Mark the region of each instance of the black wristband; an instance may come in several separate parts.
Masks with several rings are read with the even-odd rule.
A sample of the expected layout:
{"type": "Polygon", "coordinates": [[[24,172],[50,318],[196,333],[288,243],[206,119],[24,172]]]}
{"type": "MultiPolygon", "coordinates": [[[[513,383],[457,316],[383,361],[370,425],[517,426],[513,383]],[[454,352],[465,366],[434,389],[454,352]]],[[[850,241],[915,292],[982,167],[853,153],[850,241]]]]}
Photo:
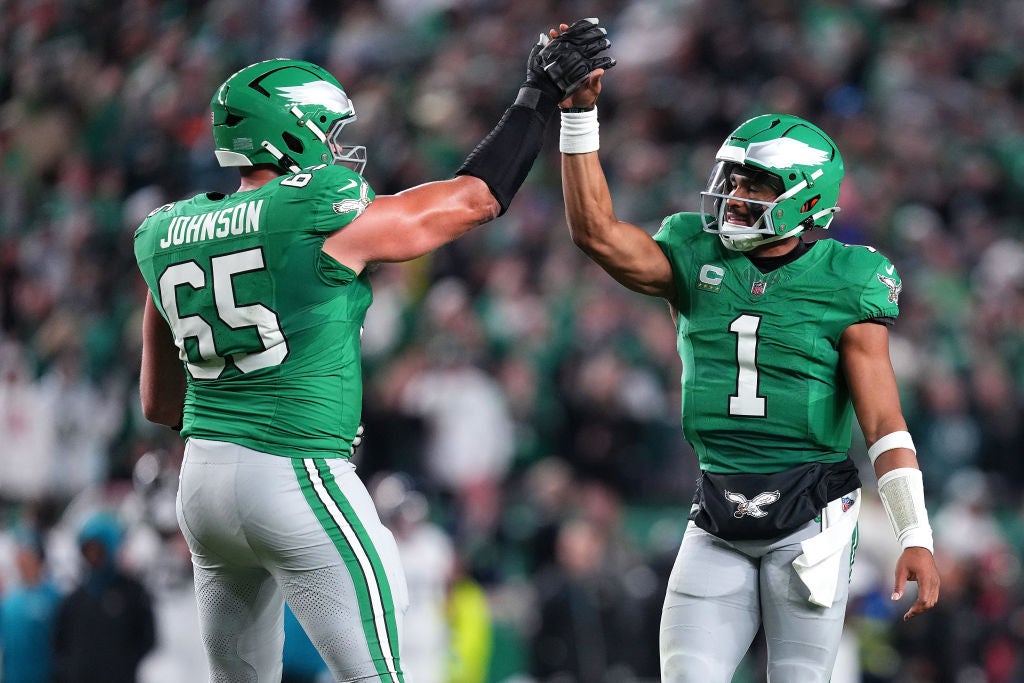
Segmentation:
{"type": "Polygon", "coordinates": [[[520,89],[512,106],[524,106],[549,115],[558,102],[557,97],[555,94],[524,84],[520,89]]]}
{"type": "Polygon", "coordinates": [[[477,146],[457,171],[455,175],[471,175],[484,181],[502,208],[499,216],[506,212],[512,199],[524,181],[541,148],[546,125],[557,106],[555,98],[535,88],[522,87],[515,103],[507,109],[501,120],[477,146]]]}
{"type": "Polygon", "coordinates": [[[588,107],[570,107],[560,108],[560,113],[583,113],[593,111],[595,108],[595,106],[588,107]]]}

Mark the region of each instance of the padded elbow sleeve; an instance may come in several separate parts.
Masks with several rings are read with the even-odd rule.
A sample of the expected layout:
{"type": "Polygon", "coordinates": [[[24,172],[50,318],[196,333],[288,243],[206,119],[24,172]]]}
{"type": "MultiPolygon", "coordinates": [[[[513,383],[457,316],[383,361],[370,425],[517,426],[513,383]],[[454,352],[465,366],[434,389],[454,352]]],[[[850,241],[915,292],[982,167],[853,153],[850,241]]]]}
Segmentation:
{"type": "Polygon", "coordinates": [[[458,170],[456,175],[471,175],[484,181],[500,205],[502,215],[507,210],[514,196],[526,178],[541,148],[547,123],[556,107],[556,102],[534,89],[523,88],[514,104],[508,108],[499,122],[485,138],[480,142],[458,170]]]}

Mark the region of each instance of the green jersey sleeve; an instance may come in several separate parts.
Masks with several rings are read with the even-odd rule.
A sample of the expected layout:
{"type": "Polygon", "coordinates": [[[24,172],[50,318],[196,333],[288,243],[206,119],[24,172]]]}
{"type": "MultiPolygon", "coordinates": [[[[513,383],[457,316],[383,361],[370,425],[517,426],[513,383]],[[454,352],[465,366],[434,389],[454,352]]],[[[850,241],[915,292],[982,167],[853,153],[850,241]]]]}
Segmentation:
{"type": "MultiPolygon", "coordinates": [[[[899,314],[898,300],[902,289],[902,281],[893,264],[879,253],[875,269],[869,277],[862,290],[860,303],[866,318],[896,318],[899,314]]],[[[864,270],[868,270],[870,266],[866,266],[864,270]]]]}
{"type": "Polygon", "coordinates": [[[296,204],[313,219],[307,224],[311,230],[321,233],[332,233],[342,228],[360,215],[375,200],[375,194],[367,181],[353,170],[343,166],[332,165],[314,167],[297,174],[284,177],[279,181],[283,200],[289,204],[296,204]]]}
{"type": "MultiPolygon", "coordinates": [[[[700,214],[688,213],[677,213],[664,219],[654,238],[670,262],[675,284],[675,299],[670,302],[678,310],[686,310],[690,299],[690,287],[685,284],[689,282],[691,263],[691,257],[689,244],[699,237],[708,237],[703,232],[703,225],[700,214]]],[[[718,280],[720,273],[713,267],[699,271],[694,287],[712,289],[720,284],[718,280]]]]}

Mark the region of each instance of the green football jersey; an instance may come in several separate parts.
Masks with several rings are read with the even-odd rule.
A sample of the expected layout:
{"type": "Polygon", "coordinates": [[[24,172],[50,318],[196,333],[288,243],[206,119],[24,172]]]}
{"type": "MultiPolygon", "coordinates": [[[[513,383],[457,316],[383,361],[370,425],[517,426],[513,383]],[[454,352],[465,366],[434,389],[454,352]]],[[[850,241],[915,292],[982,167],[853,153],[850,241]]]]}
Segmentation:
{"type": "Polygon", "coordinates": [[[211,192],[153,210],[135,233],[135,257],[156,305],[170,326],[188,377],[182,436],[228,441],[271,454],[292,457],[348,457],[361,415],[362,393],[360,331],[373,295],[366,274],[358,275],[321,251],[326,237],[354,220],[375,198],[365,179],[344,166],[320,166],[278,178],[258,189],[226,195],[211,192]]]}
{"type": "Polygon", "coordinates": [[[696,451],[702,469],[716,473],[771,473],[809,462],[837,462],[844,459],[850,446],[853,410],[839,355],[839,338],[849,325],[874,318],[897,316],[901,281],[892,264],[874,248],[844,244],[832,239],[821,239],[794,261],[768,273],[761,273],[744,254],[726,249],[716,236],[703,232],[701,215],[683,212],[666,218],[655,238],[671,263],[675,288],[673,304],[677,312],[677,349],[682,362],[682,422],[684,435],[696,451]]]}

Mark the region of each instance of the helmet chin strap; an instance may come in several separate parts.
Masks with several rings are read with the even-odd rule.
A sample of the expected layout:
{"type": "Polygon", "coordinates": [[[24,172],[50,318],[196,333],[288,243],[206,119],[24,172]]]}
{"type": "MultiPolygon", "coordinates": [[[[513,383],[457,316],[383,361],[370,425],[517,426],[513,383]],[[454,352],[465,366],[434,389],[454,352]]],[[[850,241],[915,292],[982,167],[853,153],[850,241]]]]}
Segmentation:
{"type": "Polygon", "coordinates": [[[804,225],[798,225],[797,227],[781,235],[768,236],[759,234],[731,236],[723,232],[719,232],[719,236],[722,243],[729,250],[740,252],[746,252],[760,246],[777,242],[800,234],[805,231],[804,225]]]}

